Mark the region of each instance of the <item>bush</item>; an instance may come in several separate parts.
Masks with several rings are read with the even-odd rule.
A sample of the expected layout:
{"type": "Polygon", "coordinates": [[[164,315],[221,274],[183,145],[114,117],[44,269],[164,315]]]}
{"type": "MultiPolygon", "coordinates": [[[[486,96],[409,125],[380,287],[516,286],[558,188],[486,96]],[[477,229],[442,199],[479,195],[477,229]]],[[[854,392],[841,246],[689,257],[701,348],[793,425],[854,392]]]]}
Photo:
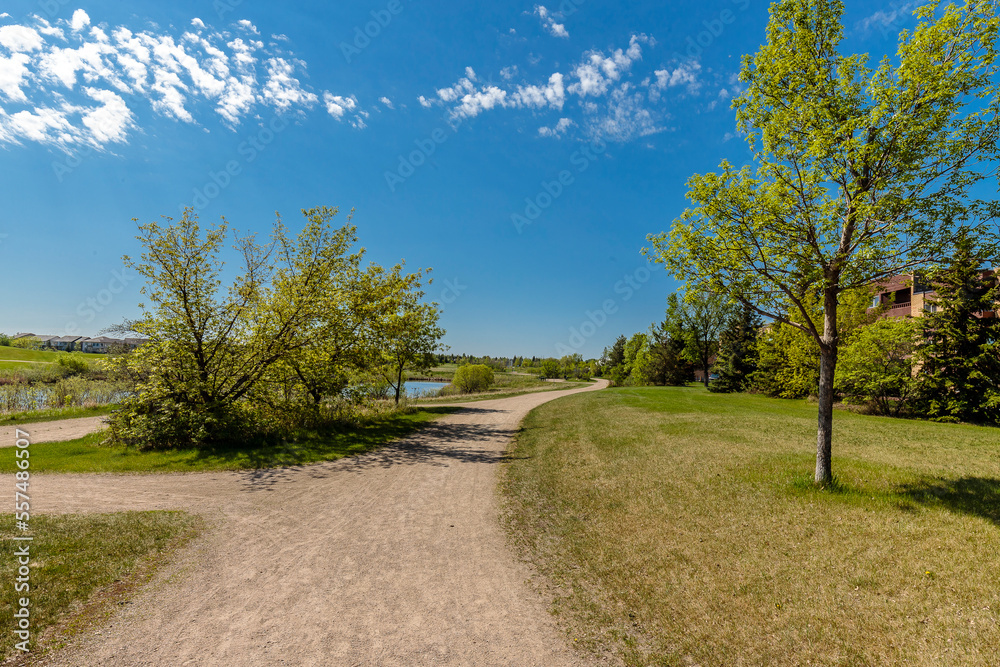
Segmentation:
{"type": "Polygon", "coordinates": [[[86,374],[89,370],[89,365],[84,359],[74,356],[61,356],[57,361],[58,365],[65,369],[66,369],[68,375],[79,375],[86,374]]]}
{"type": "Polygon", "coordinates": [[[544,379],[562,378],[560,364],[555,359],[547,359],[541,363],[541,368],[540,377],[544,379]]]}
{"type": "Polygon", "coordinates": [[[898,416],[907,410],[915,385],[912,355],[917,335],[915,322],[908,318],[893,318],[879,321],[858,330],[850,343],[840,353],[840,358],[836,372],[836,388],[852,401],[864,403],[881,415],[898,416]]]}
{"type": "Polygon", "coordinates": [[[485,365],[479,364],[475,365],[465,365],[458,368],[453,379],[452,384],[463,393],[472,393],[486,391],[494,382],[494,374],[493,369],[485,365]]]}

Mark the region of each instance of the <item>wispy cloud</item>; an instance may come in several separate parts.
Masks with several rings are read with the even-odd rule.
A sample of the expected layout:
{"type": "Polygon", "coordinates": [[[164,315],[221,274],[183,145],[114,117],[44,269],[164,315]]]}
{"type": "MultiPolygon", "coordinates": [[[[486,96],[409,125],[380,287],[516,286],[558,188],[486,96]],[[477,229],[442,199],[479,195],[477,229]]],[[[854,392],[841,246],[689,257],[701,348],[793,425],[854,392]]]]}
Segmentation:
{"type": "Polygon", "coordinates": [[[857,22],[855,27],[866,34],[877,30],[881,31],[885,37],[894,32],[898,32],[901,23],[912,16],[917,7],[924,3],[919,0],[894,0],[888,7],[879,10],[867,17],[857,22]]]}
{"type": "Polygon", "coordinates": [[[579,61],[569,67],[567,73],[554,72],[542,83],[513,83],[518,71],[516,64],[505,67],[499,72],[504,83],[481,82],[472,68],[466,68],[465,75],[452,85],[436,90],[433,96],[421,96],[417,99],[423,107],[445,107],[453,118],[471,118],[494,109],[523,109],[535,112],[560,112],[559,119],[537,129],[540,137],[559,137],[568,134],[575,127],[586,136],[596,136],[622,141],[663,131],[663,122],[669,118],[669,113],[656,106],[669,89],[678,88],[681,94],[694,95],[701,90],[701,66],[696,60],[690,60],[659,68],[641,77],[635,70],[642,58],[644,48],[654,48],[655,42],[644,34],[631,36],[627,46],[606,51],[590,50],[583,53],[579,61]],[[564,113],[572,101],[579,110],[578,121],[564,113]]]}
{"type": "MultiPolygon", "coordinates": [[[[77,9],[70,18],[51,22],[37,15],[19,24],[0,26],[0,144],[42,143],[69,151],[82,145],[99,149],[126,141],[138,125],[136,112],[144,105],[159,115],[186,123],[199,123],[205,107],[212,109],[227,126],[234,128],[261,107],[280,113],[311,109],[321,97],[302,82],[307,66],[290,52],[260,42],[258,28],[244,19],[225,31],[209,29],[201,19],[192,19],[188,30],[173,34],[153,29],[136,31],[124,26],[95,25],[85,10],[77,9]]],[[[354,98],[341,97],[354,100],[355,107],[342,109],[353,126],[363,127],[365,115],[354,98]]]]}
{"type": "Polygon", "coordinates": [[[545,6],[539,5],[535,5],[533,14],[540,18],[543,28],[551,35],[562,38],[568,38],[569,34],[564,24],[556,22],[557,17],[561,19],[561,15],[551,13],[545,6]]]}

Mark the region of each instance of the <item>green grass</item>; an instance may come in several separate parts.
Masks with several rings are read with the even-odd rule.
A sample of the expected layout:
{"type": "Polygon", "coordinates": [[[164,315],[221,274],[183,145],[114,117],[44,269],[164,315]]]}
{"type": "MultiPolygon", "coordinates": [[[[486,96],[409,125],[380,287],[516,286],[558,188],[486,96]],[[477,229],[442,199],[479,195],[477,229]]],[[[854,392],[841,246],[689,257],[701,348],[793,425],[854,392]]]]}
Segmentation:
{"type": "Polygon", "coordinates": [[[92,407],[77,407],[57,408],[0,415],[0,425],[12,424],[20,425],[44,422],[107,415],[116,407],[111,405],[92,407]]]}
{"type": "Polygon", "coordinates": [[[31,350],[6,346],[0,346],[0,361],[24,361],[40,363],[56,363],[59,358],[64,358],[69,355],[77,356],[85,359],[91,362],[102,359],[107,355],[99,354],[86,354],[78,352],[70,353],[52,350],[31,350]]]}
{"type": "Polygon", "coordinates": [[[821,490],[812,485],[816,431],[816,405],[744,395],[715,395],[698,388],[613,389],[568,397],[539,407],[527,417],[504,471],[502,486],[512,538],[554,586],[554,610],[577,645],[614,652],[629,665],[995,665],[1000,654],[1000,597],[996,583],[1000,543],[1000,429],[890,419],[839,412],[835,415],[834,488],[821,490]]]}
{"type": "Polygon", "coordinates": [[[0,660],[22,653],[13,647],[17,639],[13,634],[15,605],[23,596],[29,599],[31,642],[29,646],[33,654],[38,650],[37,640],[47,628],[57,627],[61,636],[101,614],[101,607],[129,596],[141,582],[141,575],[148,576],[164,553],[194,535],[201,527],[201,519],[181,512],[162,512],[156,511],[88,515],[32,516],[30,533],[16,533],[35,537],[30,543],[30,591],[15,592],[18,563],[13,554],[16,543],[9,539],[15,535],[14,517],[6,513],[0,517],[0,534],[6,546],[0,564],[0,625],[4,630],[0,635],[0,660]]]}
{"type": "MultiPolygon", "coordinates": [[[[322,435],[309,435],[280,445],[237,448],[229,447],[159,451],[135,451],[101,445],[104,434],[96,433],[73,441],[31,444],[31,473],[66,472],[157,473],[270,468],[333,460],[370,451],[382,445],[412,433],[435,419],[457,409],[444,407],[425,407],[406,413],[402,412],[374,418],[365,423],[322,435]]],[[[15,472],[14,448],[0,449],[0,474],[15,472]]]]}

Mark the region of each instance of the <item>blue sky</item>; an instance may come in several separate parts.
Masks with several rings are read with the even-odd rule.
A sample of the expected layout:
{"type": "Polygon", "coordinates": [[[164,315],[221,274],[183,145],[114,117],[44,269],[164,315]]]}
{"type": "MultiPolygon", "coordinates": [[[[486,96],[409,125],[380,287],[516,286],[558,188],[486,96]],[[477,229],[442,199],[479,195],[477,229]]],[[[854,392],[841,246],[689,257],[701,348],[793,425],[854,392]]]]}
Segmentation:
{"type": "MultiPolygon", "coordinates": [[[[621,333],[640,331],[662,317],[667,294],[677,285],[640,255],[647,233],[663,231],[684,208],[685,180],[693,173],[713,170],[724,158],[741,165],[749,158],[730,109],[741,54],[754,52],[763,39],[768,3],[755,0],[626,3],[585,0],[480,3],[392,1],[279,3],[232,0],[125,2],[6,1],[0,10],[0,170],[4,203],[0,217],[0,274],[7,286],[0,331],[88,335],[138,312],[140,280],[123,269],[122,254],[139,255],[133,219],[150,220],[193,204],[205,222],[223,215],[239,230],[267,232],[277,210],[294,229],[300,208],[327,205],[355,210],[360,239],[374,262],[434,268],[428,297],[441,303],[450,350],[475,354],[548,356],[572,351],[595,357],[621,333]]],[[[898,30],[913,25],[913,2],[861,2],[847,1],[845,50],[871,52],[873,61],[893,50],[898,30]]]]}

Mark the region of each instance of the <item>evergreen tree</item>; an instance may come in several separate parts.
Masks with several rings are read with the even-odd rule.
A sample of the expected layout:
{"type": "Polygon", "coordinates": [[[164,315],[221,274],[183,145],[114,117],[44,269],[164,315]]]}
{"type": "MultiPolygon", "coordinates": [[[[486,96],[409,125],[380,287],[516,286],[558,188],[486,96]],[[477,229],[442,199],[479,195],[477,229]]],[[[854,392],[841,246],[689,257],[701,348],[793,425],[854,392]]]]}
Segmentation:
{"type": "Polygon", "coordinates": [[[684,318],[674,309],[668,309],[665,321],[651,329],[649,375],[650,382],[655,385],[682,386],[694,378],[694,365],[690,359],[691,355],[686,348],[689,335],[684,318]]]}
{"type": "Polygon", "coordinates": [[[610,350],[607,355],[609,368],[614,368],[620,366],[624,363],[625,353],[625,348],[627,341],[626,337],[624,335],[620,335],[610,350]]]}
{"type": "Polygon", "coordinates": [[[748,388],[750,383],[750,374],[756,370],[758,357],[757,350],[757,339],[762,320],[752,308],[745,304],[730,314],[720,338],[719,350],[715,366],[718,378],[709,385],[709,390],[718,393],[741,392],[748,388]]]}
{"type": "Polygon", "coordinates": [[[930,275],[938,296],[930,301],[936,308],[936,312],[927,312],[919,322],[920,339],[916,353],[920,370],[918,378],[918,405],[925,415],[936,421],[961,421],[997,423],[1000,419],[1000,322],[992,314],[1000,297],[996,276],[985,276],[982,266],[983,259],[976,244],[968,234],[963,233],[957,240],[954,255],[948,264],[930,275]]]}

